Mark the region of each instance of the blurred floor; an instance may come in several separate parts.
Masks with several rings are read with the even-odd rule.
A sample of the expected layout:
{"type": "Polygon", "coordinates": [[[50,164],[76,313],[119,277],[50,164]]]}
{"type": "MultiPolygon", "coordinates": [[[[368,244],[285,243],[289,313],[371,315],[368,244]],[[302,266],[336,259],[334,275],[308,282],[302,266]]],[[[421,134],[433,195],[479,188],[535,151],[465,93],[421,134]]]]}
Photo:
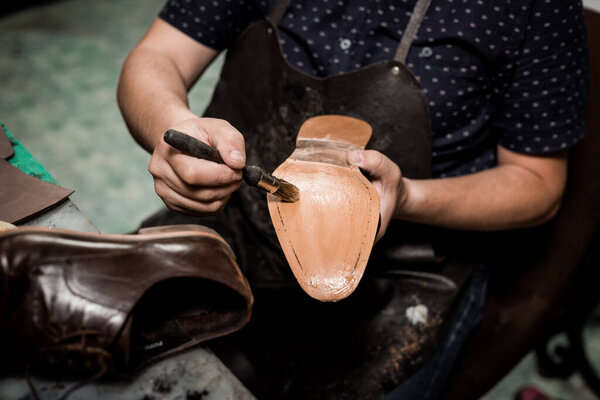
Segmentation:
{"type": "MultiPolygon", "coordinates": [[[[128,134],[117,107],[115,93],[121,66],[127,54],[141,37],[161,7],[163,0],[106,0],[102,1],[66,0],[0,17],[0,119],[11,131],[54,176],[62,185],[77,190],[71,198],[101,231],[107,233],[121,233],[133,231],[141,220],[159,208],[162,203],[154,192],[151,176],[146,172],[149,155],[139,148],[128,134]]],[[[522,385],[533,384],[555,398],[585,400],[595,399],[577,376],[565,381],[544,379],[536,373],[533,355],[529,355],[504,380],[485,396],[485,400],[510,400],[522,385]]],[[[220,57],[193,90],[189,98],[193,109],[200,114],[208,102],[222,62],[220,57]]],[[[587,343],[595,365],[600,369],[600,325],[597,321],[586,330],[587,343]]]]}
{"type": "MultiPolygon", "coordinates": [[[[107,233],[122,233],[134,230],[142,219],[150,214],[162,204],[154,192],[152,178],[147,172],[149,157],[130,137],[117,107],[115,89],[122,64],[127,54],[139,40],[159,10],[162,0],[61,1],[6,16],[0,19],[0,119],[8,128],[47,168],[61,185],[77,190],[72,199],[101,231],[107,233]]],[[[200,113],[208,101],[219,70],[217,62],[208,72],[205,80],[196,87],[190,98],[192,107],[200,113]]]]}

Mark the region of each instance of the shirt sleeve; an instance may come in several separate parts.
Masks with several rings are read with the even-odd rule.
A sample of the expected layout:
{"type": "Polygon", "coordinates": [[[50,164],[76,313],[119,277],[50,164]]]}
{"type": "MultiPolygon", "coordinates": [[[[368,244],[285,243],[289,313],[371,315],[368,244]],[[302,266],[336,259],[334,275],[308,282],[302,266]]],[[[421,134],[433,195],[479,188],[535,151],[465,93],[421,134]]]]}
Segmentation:
{"type": "Polygon", "coordinates": [[[169,0],[160,12],[159,17],[192,38],[205,45],[216,50],[222,50],[229,47],[243,30],[253,22],[265,17],[264,11],[267,7],[266,0],[257,1],[251,0],[169,0]]]}
{"type": "Polygon", "coordinates": [[[515,152],[534,154],[541,154],[563,150],[573,146],[585,135],[586,125],[588,78],[588,52],[583,10],[580,0],[534,0],[526,27],[522,33],[521,40],[514,51],[514,59],[503,67],[502,75],[507,76],[496,112],[491,121],[491,127],[499,135],[499,144],[515,152]]]}

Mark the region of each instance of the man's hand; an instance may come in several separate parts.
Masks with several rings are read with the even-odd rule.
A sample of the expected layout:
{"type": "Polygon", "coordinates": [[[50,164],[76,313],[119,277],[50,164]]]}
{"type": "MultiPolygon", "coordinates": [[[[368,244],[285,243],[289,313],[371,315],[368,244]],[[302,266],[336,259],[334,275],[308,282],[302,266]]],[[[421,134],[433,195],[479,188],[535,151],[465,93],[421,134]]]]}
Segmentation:
{"type": "Polygon", "coordinates": [[[390,221],[396,213],[397,208],[406,200],[407,194],[407,189],[403,180],[401,171],[397,164],[381,153],[374,150],[367,150],[365,151],[354,151],[348,153],[347,159],[350,164],[357,166],[369,174],[372,180],[372,183],[379,195],[380,201],[381,224],[376,239],[377,242],[385,233],[390,221]]]}
{"type": "Polygon", "coordinates": [[[359,167],[369,174],[380,197],[381,211],[381,227],[377,239],[384,234],[390,219],[394,218],[453,229],[487,231],[523,228],[540,225],[554,216],[559,208],[566,181],[567,161],[567,151],[540,156],[520,154],[498,146],[497,151],[498,166],[472,174],[455,177],[438,179],[409,179],[402,177],[399,167],[383,154],[372,150],[352,152],[348,154],[348,162],[359,167]]]}
{"type": "Polygon", "coordinates": [[[440,179],[409,179],[402,177],[399,167],[391,160],[379,152],[372,150],[352,152],[348,154],[348,162],[359,167],[370,175],[374,186],[379,193],[381,210],[381,225],[377,240],[382,237],[391,219],[395,218],[453,229],[487,231],[524,228],[542,224],[554,216],[559,208],[566,181],[567,152],[554,153],[543,156],[519,154],[498,146],[497,156],[499,165],[490,169],[467,175],[440,179]]]}
{"type": "Polygon", "coordinates": [[[154,179],[156,192],[170,209],[189,214],[198,215],[212,214],[222,209],[233,191],[239,187],[241,179],[241,169],[245,164],[244,140],[241,134],[226,121],[207,118],[198,118],[189,108],[187,97],[188,91],[219,52],[198,42],[164,21],[157,18],[145,36],[128,57],[123,67],[118,89],[119,105],[132,135],[139,144],[153,154],[148,168],[154,179]],[[223,165],[187,156],[172,148],[163,139],[164,132],[171,128],[183,132],[205,142],[218,150],[226,165],[223,165]]]}
{"type": "Polygon", "coordinates": [[[219,164],[185,155],[168,145],[164,140],[160,140],[154,149],[148,169],[153,176],[156,192],[170,209],[180,212],[193,215],[208,215],[216,213],[224,207],[232,192],[240,186],[242,177],[241,169],[245,166],[245,146],[242,134],[226,121],[218,119],[206,118],[193,118],[181,122],[171,127],[203,141],[218,150],[225,164],[219,164]]]}

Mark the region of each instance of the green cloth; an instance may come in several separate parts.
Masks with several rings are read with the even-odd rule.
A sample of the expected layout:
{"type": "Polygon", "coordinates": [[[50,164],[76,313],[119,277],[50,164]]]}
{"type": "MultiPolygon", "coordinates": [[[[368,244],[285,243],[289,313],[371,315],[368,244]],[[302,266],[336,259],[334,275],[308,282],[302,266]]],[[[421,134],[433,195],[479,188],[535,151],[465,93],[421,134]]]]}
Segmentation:
{"type": "Polygon", "coordinates": [[[53,184],[57,184],[57,181],[52,176],[29,152],[9,131],[5,125],[0,121],[0,125],[8,137],[13,147],[15,155],[8,159],[11,164],[20,170],[34,177],[53,184]]]}

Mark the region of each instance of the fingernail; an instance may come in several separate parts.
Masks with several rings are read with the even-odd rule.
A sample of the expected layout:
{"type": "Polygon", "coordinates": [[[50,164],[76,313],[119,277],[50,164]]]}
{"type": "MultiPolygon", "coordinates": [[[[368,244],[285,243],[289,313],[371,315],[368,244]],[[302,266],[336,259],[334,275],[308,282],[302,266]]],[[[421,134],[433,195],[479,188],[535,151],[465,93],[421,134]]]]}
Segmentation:
{"type": "Polygon", "coordinates": [[[232,160],[242,163],[245,163],[245,158],[244,154],[239,151],[235,150],[231,150],[233,151],[230,151],[229,155],[232,160]]]}
{"type": "Polygon", "coordinates": [[[348,153],[348,162],[353,165],[359,165],[363,162],[362,151],[352,151],[348,153]]]}

